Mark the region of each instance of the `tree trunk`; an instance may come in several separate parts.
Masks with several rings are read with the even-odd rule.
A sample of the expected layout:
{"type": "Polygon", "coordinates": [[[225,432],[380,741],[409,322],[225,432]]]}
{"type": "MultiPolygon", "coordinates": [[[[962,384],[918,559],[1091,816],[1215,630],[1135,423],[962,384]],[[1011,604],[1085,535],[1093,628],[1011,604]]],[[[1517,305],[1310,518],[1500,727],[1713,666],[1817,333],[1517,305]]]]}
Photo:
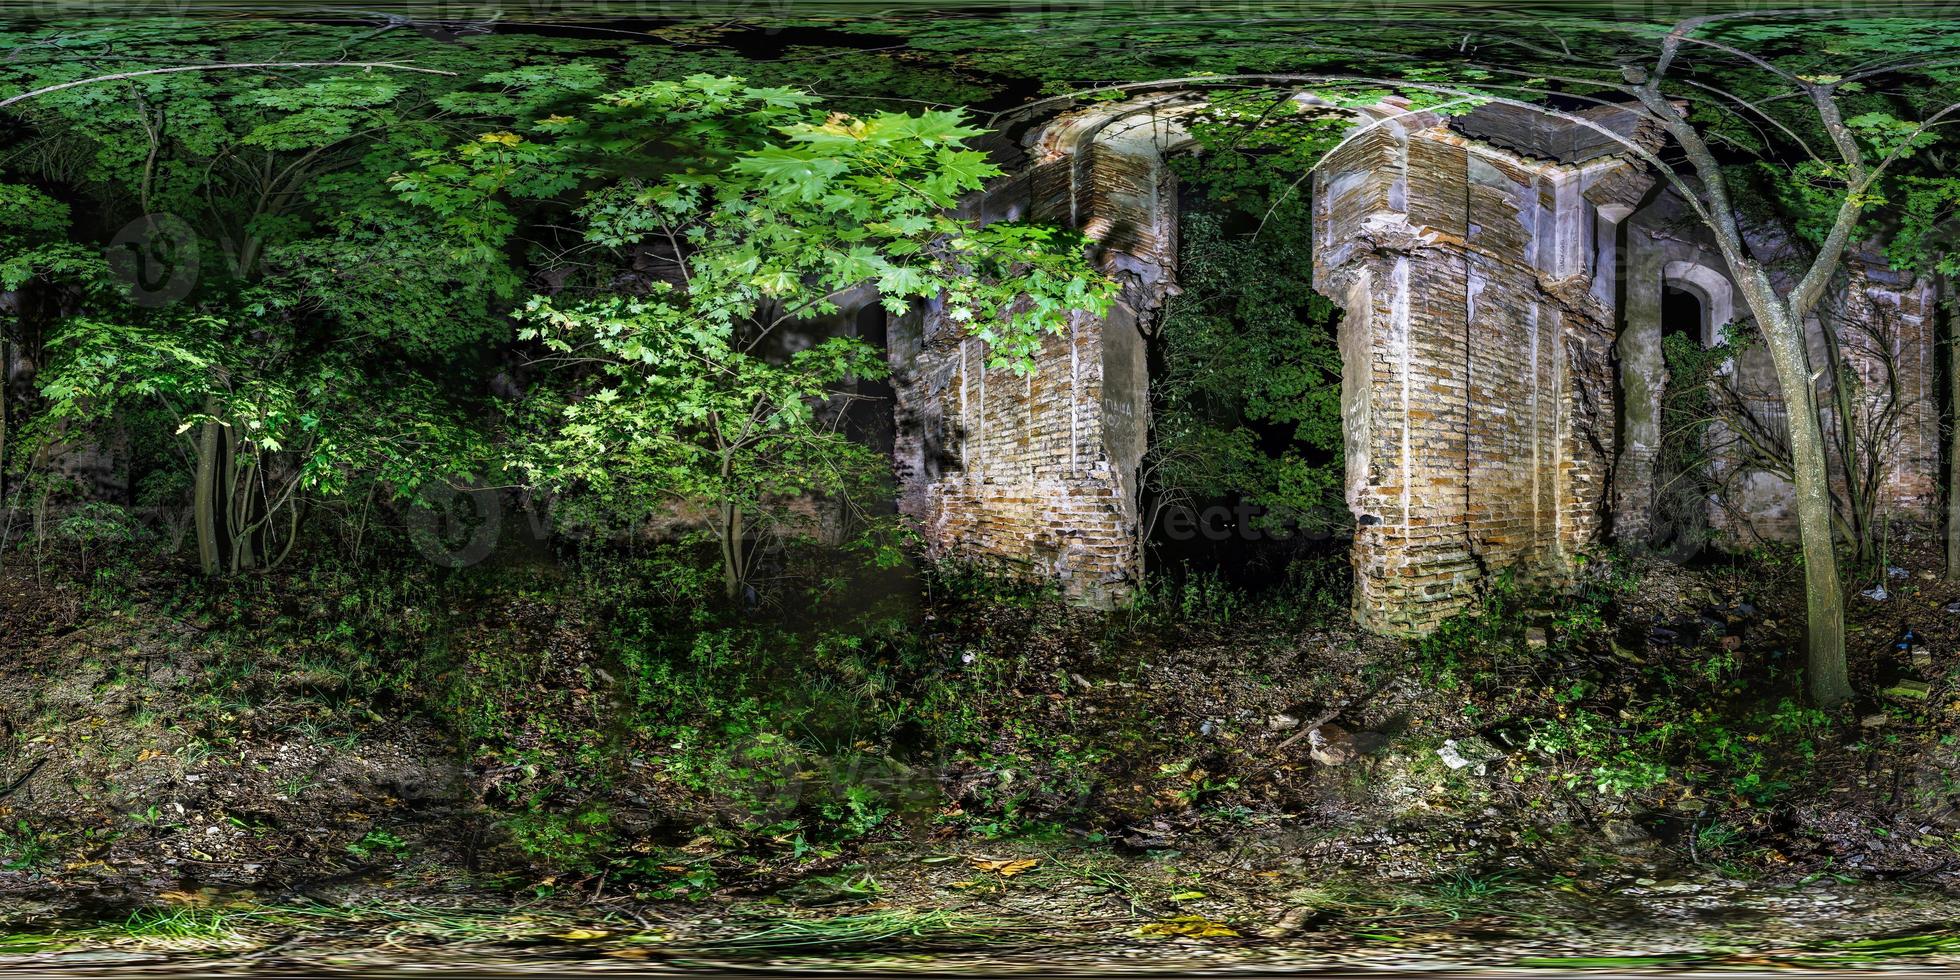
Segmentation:
{"type": "Polygon", "coordinates": [[[8,439],[11,427],[12,393],[11,373],[12,367],[12,345],[9,338],[4,332],[0,332],[0,515],[4,515],[9,505],[8,489],[7,458],[8,439]]]}
{"type": "Polygon", "coordinates": [[[1824,440],[1803,322],[1792,314],[1786,301],[1776,295],[1760,268],[1743,283],[1743,291],[1760,324],[1775,369],[1786,409],[1807,594],[1808,688],[1813,701],[1822,707],[1835,707],[1851,697],[1844,647],[1844,606],[1834,547],[1833,510],[1824,440]]]}
{"type": "Polygon", "coordinates": [[[741,507],[736,504],[721,504],[721,517],[715,526],[715,536],[721,546],[721,593],[731,603],[741,597],[741,587],[747,571],[743,566],[741,507]]]}
{"type": "Polygon", "coordinates": [[[1956,337],[1956,331],[1960,331],[1960,313],[1953,308],[1953,282],[1941,275],[1936,288],[1936,316],[1942,316],[1946,322],[1945,338],[1948,348],[1948,468],[1946,539],[1947,561],[1946,576],[1949,581],[1960,581],[1960,337],[1956,337]]]}
{"type": "Polygon", "coordinates": [[[251,495],[252,485],[257,476],[257,462],[249,462],[241,469],[235,465],[227,467],[227,498],[230,508],[231,554],[229,570],[234,573],[254,568],[255,544],[254,509],[251,495]]]}
{"type": "Polygon", "coordinates": [[[216,576],[222,573],[222,562],[220,538],[220,521],[226,518],[219,508],[229,502],[221,501],[219,482],[222,426],[215,422],[206,422],[201,425],[196,446],[196,470],[194,480],[193,517],[199,552],[200,571],[207,576],[216,576]]]}

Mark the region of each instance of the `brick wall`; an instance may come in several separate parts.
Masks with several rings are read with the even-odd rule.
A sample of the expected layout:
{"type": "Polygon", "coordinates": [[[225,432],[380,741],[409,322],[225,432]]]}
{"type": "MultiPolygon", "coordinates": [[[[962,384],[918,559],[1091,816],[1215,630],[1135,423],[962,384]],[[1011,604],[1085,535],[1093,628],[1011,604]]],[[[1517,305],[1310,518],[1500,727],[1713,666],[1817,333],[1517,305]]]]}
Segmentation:
{"type": "Polygon", "coordinates": [[[1507,570],[1526,580],[1564,579],[1572,556],[1595,544],[1601,534],[1614,441],[1611,313],[1594,291],[1592,241],[1600,220],[1587,189],[1622,177],[1630,165],[1613,157],[1572,166],[1529,160],[1457,137],[1434,117],[1385,106],[1370,111],[1377,124],[1323,164],[1315,177],[1316,288],[1341,303],[1348,502],[1356,517],[1354,614],[1365,627],[1389,633],[1423,633],[1470,603],[1486,578],[1507,570]]]}
{"type": "MultiPolygon", "coordinates": [[[[1662,288],[1678,280],[1704,292],[1720,321],[1742,312],[1718,264],[1666,196],[1646,202],[1653,176],[1631,160],[1608,155],[1567,166],[1465,140],[1433,117],[1384,105],[1368,110],[1369,127],[1321,165],[1315,179],[1316,287],[1341,303],[1348,502],[1358,522],[1353,551],[1356,620],[1375,631],[1419,635],[1471,603],[1489,576],[1507,571],[1523,580],[1552,583],[1570,576],[1573,558],[1607,539],[1641,541],[1649,525],[1664,369],[1660,354],[1662,288]]],[[[1939,458],[1931,288],[1887,273],[1875,257],[1852,257],[1847,286],[1826,309],[1858,384],[1850,423],[1880,460],[1878,516],[1898,520],[1929,520],[1936,502],[1939,458]]],[[[1787,484],[1759,473],[1731,484],[1746,526],[1728,531],[1785,537],[1795,529],[1787,484]]],[[[1781,411],[1772,376],[1744,357],[1730,379],[1774,425],[1781,411]]]]}
{"type": "MultiPolygon", "coordinates": [[[[1850,423],[1862,458],[1877,459],[1875,519],[1896,523],[1924,523],[1936,517],[1940,452],[1935,378],[1936,334],[1932,285],[1891,272],[1876,247],[1847,254],[1838,291],[1826,298],[1807,325],[1812,364],[1827,363],[1826,329],[1836,338],[1854,385],[1850,423]]],[[[1748,312],[1731,283],[1708,232],[1665,197],[1629,219],[1626,301],[1619,343],[1624,446],[1617,469],[1614,539],[1636,545],[1647,541],[1660,476],[1653,468],[1659,440],[1658,411],[1667,373],[1659,355],[1663,287],[1685,288],[1702,299],[1707,326],[1705,343],[1726,323],[1748,323],[1748,312]]],[[[1706,516],[1718,539],[1732,545],[1797,539],[1794,489],[1785,478],[1754,466],[1752,442],[1719,421],[1706,434],[1712,490],[1706,516]]],[[[1786,439],[1787,421],[1774,368],[1760,342],[1745,347],[1727,366],[1720,380],[1772,444],[1786,439]]],[[[1818,383],[1836,492],[1844,493],[1836,395],[1826,374],[1818,383]]],[[[1785,245],[1758,232],[1750,242],[1757,254],[1780,255],[1785,245]]],[[[1746,341],[1754,337],[1745,325],[1738,336],[1746,341]]]]}
{"type": "Polygon", "coordinates": [[[1132,596],[1140,579],[1136,487],[1148,422],[1147,374],[1143,328],[1171,287],[1176,247],[1176,190],[1163,156],[1184,138],[1158,105],[1125,104],[1063,117],[1038,130],[1028,141],[1032,164],[966,203],[965,215],[985,220],[1028,218],[1081,227],[1098,245],[1099,264],[1123,283],[1122,297],[1108,317],[1075,316],[1066,333],[1044,340],[1031,375],[987,366],[988,350],[929,304],[894,326],[890,353],[897,399],[897,456],[902,511],[917,522],[932,556],[967,558],[1025,578],[1058,581],[1072,599],[1084,605],[1109,607],[1132,596]]]}

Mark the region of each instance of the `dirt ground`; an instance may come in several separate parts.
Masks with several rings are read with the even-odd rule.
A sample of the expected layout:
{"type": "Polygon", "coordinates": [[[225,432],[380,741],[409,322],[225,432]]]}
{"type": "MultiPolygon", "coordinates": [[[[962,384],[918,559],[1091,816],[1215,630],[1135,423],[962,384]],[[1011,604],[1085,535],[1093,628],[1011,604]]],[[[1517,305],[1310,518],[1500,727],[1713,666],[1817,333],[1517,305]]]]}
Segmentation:
{"type": "MultiPolygon", "coordinates": [[[[1806,778],[1766,804],[1674,783],[1623,794],[1598,793],[1519,740],[1494,705],[1564,718],[1563,686],[1583,679],[1610,709],[1614,684],[1657,663],[1731,654],[1760,702],[1776,701],[1798,642],[1793,568],[1724,558],[1685,568],[1649,559],[1631,566],[1638,586],[1612,601],[1607,628],[1548,671],[1539,660],[1463,665],[1486,680],[1450,688],[1435,681],[1433,658],[1454,655],[1327,628],[1278,629],[1256,618],[1124,630],[1066,615],[1003,610],[925,625],[952,649],[1020,648],[1009,684],[1017,712],[988,745],[1042,786],[1067,765],[1055,745],[1094,745],[1098,824],[995,837],[954,829],[945,818],[985,808],[1001,774],[968,758],[912,764],[926,812],[829,854],[755,857],[714,838],[675,842],[715,876],[680,900],[656,901],[603,877],[560,875],[509,849],[488,794],[504,778],[421,712],[373,700],[323,717],[314,699],[265,696],[337,683],[293,661],[231,702],[208,682],[204,621],[140,601],[149,582],[129,581],[129,607],[85,617],[81,586],[16,565],[0,572],[5,624],[0,650],[0,964],[9,969],[166,969],[188,955],[213,966],[376,969],[448,956],[486,968],[582,960],[624,969],[725,963],[957,968],[1070,962],[1363,968],[1452,965],[1719,967],[1935,962],[1960,951],[1948,892],[1960,884],[1960,769],[1955,766],[1960,587],[1942,580],[1937,556],[1909,540],[1896,546],[1885,600],[1853,599],[1852,657],[1861,700],[1806,736],[1806,778]]],[[[1518,618],[1527,643],[1561,642],[1560,609],[1525,609],[1518,618]]],[[[1776,754],[1774,731],[1739,736],[1776,754]]]]}

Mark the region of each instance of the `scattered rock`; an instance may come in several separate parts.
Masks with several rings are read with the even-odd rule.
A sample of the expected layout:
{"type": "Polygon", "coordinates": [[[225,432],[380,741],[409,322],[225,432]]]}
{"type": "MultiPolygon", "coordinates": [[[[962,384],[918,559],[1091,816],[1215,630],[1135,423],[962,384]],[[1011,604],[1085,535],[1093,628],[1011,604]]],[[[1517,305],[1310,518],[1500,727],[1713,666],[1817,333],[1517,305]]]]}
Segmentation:
{"type": "Polygon", "coordinates": [[[1632,820],[1617,819],[1603,821],[1600,827],[1602,836],[1608,844],[1617,847],[1626,847],[1643,845],[1652,841],[1652,837],[1647,831],[1632,820]]]}
{"type": "Polygon", "coordinates": [[[1877,728],[1886,725],[1889,721],[1889,715],[1881,712],[1864,716],[1860,720],[1860,725],[1865,728],[1877,728]]]}
{"type": "Polygon", "coordinates": [[[1694,882],[1675,881],[1661,882],[1649,887],[1648,891],[1652,894],[1663,895],[1690,895],[1697,894],[1705,890],[1705,886],[1694,882]]]}
{"type": "Polygon", "coordinates": [[[1917,670],[1928,671],[1933,668],[1933,658],[1930,650],[1922,646],[1916,646],[1911,649],[1910,654],[1912,666],[1917,670]]]}
{"type": "Polygon", "coordinates": [[[1473,736],[1465,739],[1447,739],[1437,751],[1438,756],[1452,771],[1473,767],[1479,775],[1484,774],[1490,762],[1503,758],[1503,753],[1480,737],[1473,736]]]}
{"type": "Polygon", "coordinates": [[[1527,646],[1534,649],[1545,648],[1548,644],[1548,638],[1547,631],[1541,627],[1531,627],[1526,630],[1525,638],[1527,646]]]}
{"type": "Polygon", "coordinates": [[[1314,911],[1308,907],[1296,907],[1286,911],[1272,924],[1259,930],[1257,934],[1262,938],[1273,939],[1285,938],[1299,932],[1314,911]]]}
{"type": "Polygon", "coordinates": [[[1354,737],[1344,729],[1330,722],[1321,725],[1309,732],[1309,740],[1311,747],[1310,757],[1317,763],[1328,766],[1338,766],[1353,761],[1358,755],[1354,737]]]}
{"type": "Polygon", "coordinates": [[[1908,698],[1918,700],[1926,700],[1930,694],[1930,686],[1927,682],[1918,680],[1902,680],[1885,689],[1881,693],[1887,696],[1899,698],[1908,698]]]}
{"type": "Polygon", "coordinates": [[[1299,727],[1301,719],[1291,714],[1282,712],[1270,716],[1267,721],[1267,727],[1273,731],[1286,731],[1299,727]]]}

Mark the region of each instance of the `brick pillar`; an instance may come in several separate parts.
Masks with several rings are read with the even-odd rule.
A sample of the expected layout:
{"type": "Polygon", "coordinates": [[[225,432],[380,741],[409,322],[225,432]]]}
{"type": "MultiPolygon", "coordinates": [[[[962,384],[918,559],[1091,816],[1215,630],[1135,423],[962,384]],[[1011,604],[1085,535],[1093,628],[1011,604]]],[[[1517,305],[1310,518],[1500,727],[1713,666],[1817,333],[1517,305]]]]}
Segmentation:
{"type": "Polygon", "coordinates": [[[1593,546],[1603,523],[1614,421],[1610,310],[1596,296],[1593,239],[1598,214],[1586,191],[1629,167],[1612,156],[1574,165],[1531,160],[1464,138],[1425,114],[1399,115],[1388,105],[1368,112],[1375,124],[1321,164],[1315,183],[1316,287],[1346,310],[1341,329],[1347,501],[1357,521],[1353,551],[1356,620],[1377,633],[1422,634],[1472,603],[1488,578],[1500,572],[1547,583],[1565,579],[1572,555],[1593,546]]]}
{"type": "Polygon", "coordinates": [[[1107,317],[1075,316],[1067,332],[1044,339],[1031,376],[987,367],[987,348],[930,303],[895,327],[890,352],[898,401],[897,469],[901,482],[901,511],[916,521],[931,556],[973,560],[1015,577],[1057,581],[1073,602],[1094,607],[1114,607],[1133,595],[1141,580],[1137,486],[1148,426],[1148,384],[1143,327],[1171,288],[1176,251],[1176,187],[1163,157],[1187,137],[1175,125],[1176,106],[1160,98],[1145,104],[1125,103],[1062,117],[1035,132],[1028,142],[1033,164],[965,203],[963,213],[983,220],[1029,218],[1080,227],[1097,245],[1099,264],[1123,284],[1122,296],[1107,317]]]}

